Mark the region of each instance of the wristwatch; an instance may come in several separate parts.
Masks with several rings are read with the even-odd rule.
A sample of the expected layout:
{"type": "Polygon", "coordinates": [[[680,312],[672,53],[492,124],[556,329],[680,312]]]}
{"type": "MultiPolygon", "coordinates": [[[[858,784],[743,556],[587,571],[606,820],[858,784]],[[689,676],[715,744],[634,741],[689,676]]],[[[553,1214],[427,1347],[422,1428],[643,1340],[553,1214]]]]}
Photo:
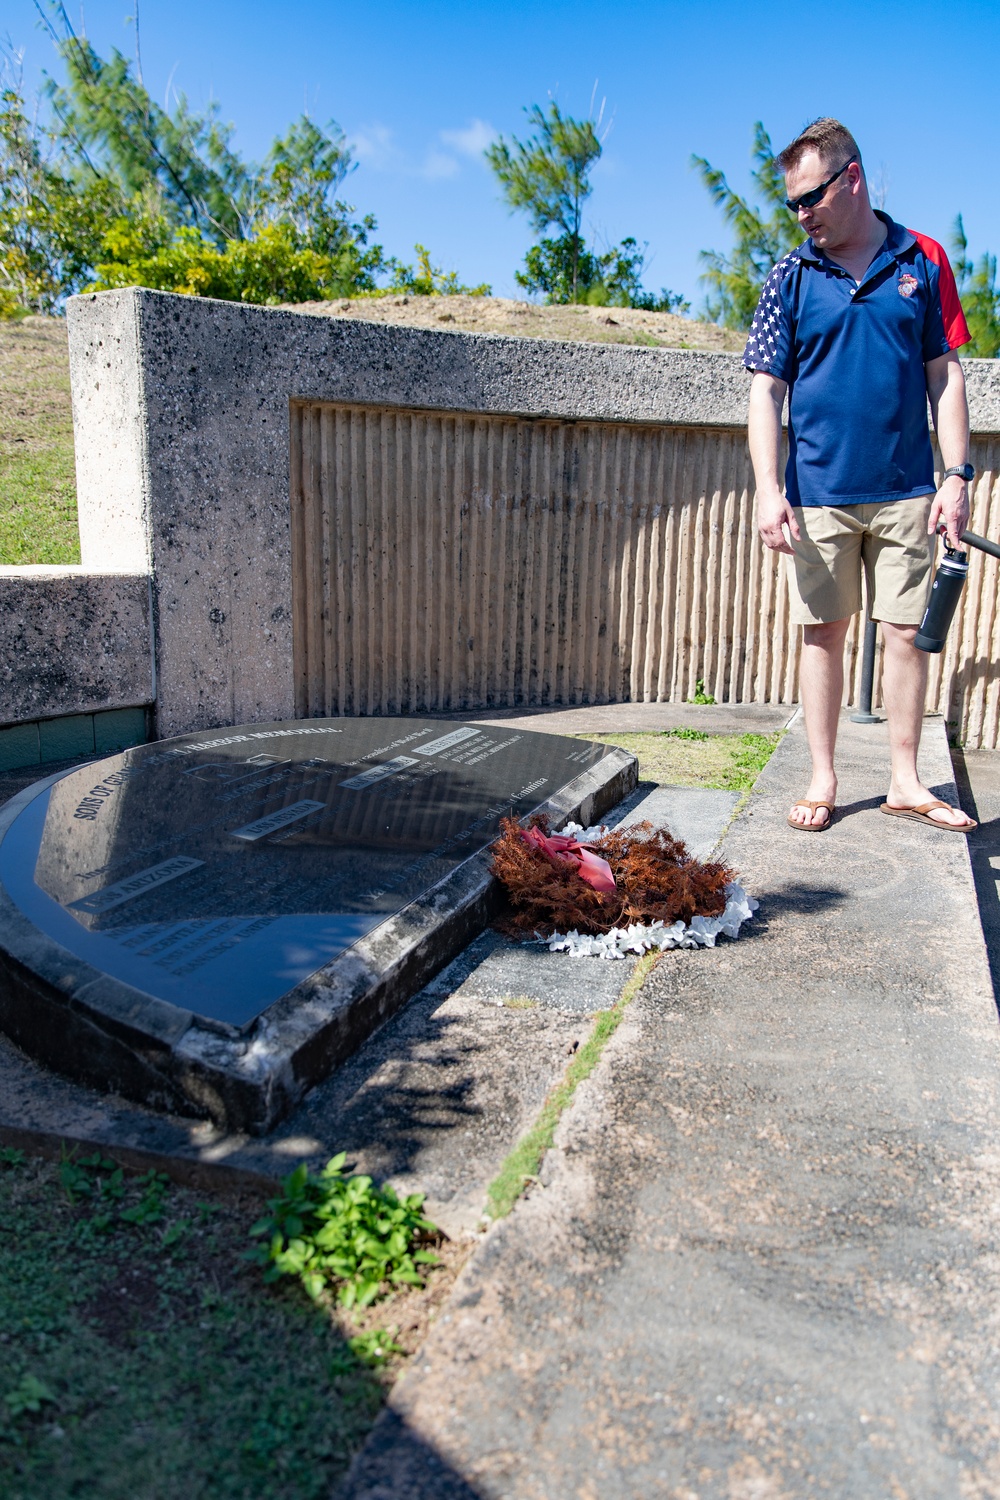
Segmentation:
{"type": "Polygon", "coordinates": [[[976,471],[974,467],[971,463],[967,462],[959,466],[955,466],[945,469],[942,479],[952,476],[957,476],[962,478],[966,482],[970,482],[974,479],[976,471]]]}

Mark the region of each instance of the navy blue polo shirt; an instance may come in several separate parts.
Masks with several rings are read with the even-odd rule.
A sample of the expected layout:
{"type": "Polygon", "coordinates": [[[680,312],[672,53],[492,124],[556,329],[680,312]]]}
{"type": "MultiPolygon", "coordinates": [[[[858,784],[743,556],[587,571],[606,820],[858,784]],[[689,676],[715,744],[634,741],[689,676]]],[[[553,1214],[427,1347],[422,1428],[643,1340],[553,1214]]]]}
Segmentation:
{"type": "Polygon", "coordinates": [[[948,256],[938,242],[910,231],[879,212],[888,234],[860,284],[809,241],[788,254],[772,270],[764,283],[743,358],[746,367],[789,383],[789,452],[785,475],[785,493],[791,505],[838,506],[900,499],[934,492],[933,461],[928,425],[925,363],[970,341],[948,256]]]}

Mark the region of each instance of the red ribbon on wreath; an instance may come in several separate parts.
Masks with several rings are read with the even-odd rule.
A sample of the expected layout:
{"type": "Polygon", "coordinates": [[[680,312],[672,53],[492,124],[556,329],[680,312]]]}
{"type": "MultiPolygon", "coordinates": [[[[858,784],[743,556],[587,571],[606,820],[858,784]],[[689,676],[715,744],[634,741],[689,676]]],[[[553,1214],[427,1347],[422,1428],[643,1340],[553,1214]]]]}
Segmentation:
{"type": "Polygon", "coordinates": [[[564,835],[545,835],[536,827],[531,827],[526,830],[522,829],[520,834],[526,843],[548,856],[566,864],[577,873],[582,880],[597,892],[610,893],[617,889],[614,877],[608,862],[571,837],[564,835]]]}

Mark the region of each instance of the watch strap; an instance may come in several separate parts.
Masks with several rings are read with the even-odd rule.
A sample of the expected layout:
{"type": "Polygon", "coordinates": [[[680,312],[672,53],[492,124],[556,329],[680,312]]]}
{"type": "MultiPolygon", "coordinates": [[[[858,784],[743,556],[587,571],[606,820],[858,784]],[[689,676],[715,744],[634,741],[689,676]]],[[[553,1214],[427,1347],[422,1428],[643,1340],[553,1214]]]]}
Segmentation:
{"type": "Polygon", "coordinates": [[[942,478],[953,476],[961,477],[966,482],[971,482],[975,475],[975,467],[970,463],[966,463],[962,465],[950,467],[945,470],[942,478]]]}

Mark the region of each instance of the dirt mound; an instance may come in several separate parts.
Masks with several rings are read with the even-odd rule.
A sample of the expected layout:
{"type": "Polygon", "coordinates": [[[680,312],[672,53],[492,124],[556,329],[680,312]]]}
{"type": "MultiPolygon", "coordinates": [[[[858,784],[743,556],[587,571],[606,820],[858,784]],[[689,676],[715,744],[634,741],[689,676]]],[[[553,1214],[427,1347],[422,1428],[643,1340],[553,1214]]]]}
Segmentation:
{"type": "Polygon", "coordinates": [[[334,318],[346,318],[440,330],[503,334],[527,337],[734,352],[741,352],[745,342],[743,335],[707,322],[699,322],[675,314],[618,308],[581,306],[545,306],[498,297],[389,295],[287,305],[293,311],[334,318]]]}

